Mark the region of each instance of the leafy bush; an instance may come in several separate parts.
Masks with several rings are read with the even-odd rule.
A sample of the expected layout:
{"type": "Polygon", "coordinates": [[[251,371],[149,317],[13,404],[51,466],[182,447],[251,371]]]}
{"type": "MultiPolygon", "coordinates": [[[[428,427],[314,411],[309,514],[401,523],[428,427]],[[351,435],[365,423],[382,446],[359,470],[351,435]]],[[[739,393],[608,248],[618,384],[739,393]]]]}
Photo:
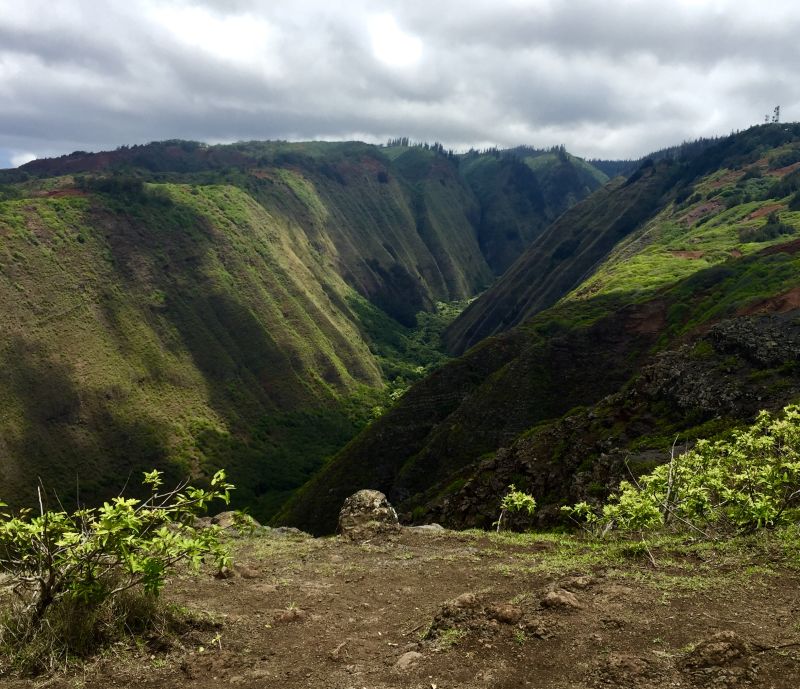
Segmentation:
{"type": "Polygon", "coordinates": [[[783,168],[794,164],[795,163],[800,162],[800,149],[796,148],[792,148],[777,155],[772,158],[769,164],[769,169],[772,170],[783,168]]]}
{"type": "Polygon", "coordinates": [[[104,177],[84,177],[77,180],[78,187],[86,191],[101,193],[116,197],[126,198],[134,198],[138,199],[144,197],[145,189],[144,182],[138,178],[126,175],[113,174],[115,175],[104,177]]]}
{"type": "Polygon", "coordinates": [[[155,602],[169,572],[182,562],[195,569],[208,557],[219,567],[229,564],[229,558],[220,541],[218,527],[200,528],[195,517],[217,498],[227,503],[233,486],[226,482],[223,470],[216,473],[208,490],[185,485],[160,493],[162,482],[160,471],[145,472],[143,483],[151,488],[150,496],[145,500],[117,497],[98,508],[84,508],[71,513],[45,509],[42,490],[38,514],[27,508],[16,515],[0,513],[0,571],[9,577],[17,600],[0,623],[0,644],[23,670],[38,670],[75,655],[86,655],[121,631],[134,632],[156,622],[155,602]]]}
{"type": "Polygon", "coordinates": [[[641,531],[667,526],[688,529],[708,534],[709,530],[728,530],[747,531],[795,522],[800,518],[800,405],[785,407],[782,417],[774,417],[766,410],[760,413],[754,425],[748,429],[734,432],[730,440],[714,441],[702,440],[690,451],[678,456],[634,482],[622,481],[618,492],[598,511],[585,502],[561,509],[593,529],[605,532],[613,528],[629,531],[641,531]]]}
{"type": "Polygon", "coordinates": [[[781,236],[790,235],[795,233],[794,227],[780,221],[779,215],[774,211],[769,214],[765,225],[755,228],[744,228],[739,231],[739,237],[742,242],[762,242],[771,240],[781,236]]]}
{"type": "Polygon", "coordinates": [[[536,500],[529,494],[517,490],[514,484],[510,484],[509,491],[503,498],[500,503],[501,511],[497,521],[495,524],[499,533],[504,517],[508,514],[520,513],[525,512],[530,516],[534,513],[536,506],[536,500]]]}

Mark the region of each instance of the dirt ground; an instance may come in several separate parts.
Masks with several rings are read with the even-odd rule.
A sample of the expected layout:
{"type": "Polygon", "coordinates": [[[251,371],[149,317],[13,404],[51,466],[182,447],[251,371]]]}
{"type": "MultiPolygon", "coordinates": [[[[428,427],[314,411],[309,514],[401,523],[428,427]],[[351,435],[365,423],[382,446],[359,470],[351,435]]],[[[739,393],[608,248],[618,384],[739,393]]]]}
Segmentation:
{"type": "Polygon", "coordinates": [[[0,680],[7,689],[101,687],[210,689],[215,687],[355,689],[556,688],[759,687],[798,689],[800,679],[800,562],[786,558],[784,546],[751,541],[722,544],[694,544],[688,540],[644,545],[637,542],[607,544],[554,535],[520,536],[405,528],[396,535],[361,543],[349,543],[337,538],[317,539],[272,531],[232,541],[237,563],[230,578],[218,579],[209,572],[172,580],[163,595],[208,622],[177,639],[151,639],[138,650],[121,649],[68,674],[30,680],[0,680]]]}

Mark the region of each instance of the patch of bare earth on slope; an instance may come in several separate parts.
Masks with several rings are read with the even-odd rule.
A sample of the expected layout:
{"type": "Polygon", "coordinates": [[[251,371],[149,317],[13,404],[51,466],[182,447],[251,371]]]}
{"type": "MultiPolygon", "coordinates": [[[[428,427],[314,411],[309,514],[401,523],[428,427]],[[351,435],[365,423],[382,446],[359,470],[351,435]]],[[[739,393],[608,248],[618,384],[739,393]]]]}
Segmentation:
{"type": "Polygon", "coordinates": [[[237,564],[223,579],[209,573],[172,580],[163,596],[215,623],[193,629],[164,649],[153,639],[138,651],[120,650],[67,675],[35,680],[5,680],[7,689],[87,687],[174,688],[388,689],[551,688],[637,687],[768,687],[794,689],[800,685],[800,575],[778,558],[773,562],[762,550],[730,552],[675,543],[669,548],[653,545],[648,554],[638,543],[609,545],[556,535],[524,536],[407,528],[391,535],[362,542],[313,538],[265,530],[257,536],[232,540],[237,564]]]}

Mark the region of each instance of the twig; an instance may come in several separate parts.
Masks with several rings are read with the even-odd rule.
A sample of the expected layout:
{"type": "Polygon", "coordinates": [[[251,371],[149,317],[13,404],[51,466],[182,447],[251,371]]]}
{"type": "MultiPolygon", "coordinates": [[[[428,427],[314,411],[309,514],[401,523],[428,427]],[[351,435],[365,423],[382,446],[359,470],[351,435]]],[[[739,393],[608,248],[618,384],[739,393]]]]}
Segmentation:
{"type": "Polygon", "coordinates": [[[665,526],[668,522],[668,517],[672,514],[667,510],[667,506],[671,504],[672,498],[674,475],[675,451],[675,447],[679,437],[677,434],[671,448],[671,455],[669,467],[667,486],[667,491],[664,503],[665,511],[663,515],[665,526]]]}
{"type": "Polygon", "coordinates": [[[425,626],[426,622],[423,622],[418,625],[410,629],[403,632],[402,633],[403,636],[406,636],[420,629],[425,626]]]}
{"type": "Polygon", "coordinates": [[[800,646],[800,642],[793,642],[789,643],[771,646],[765,647],[753,652],[759,654],[768,652],[778,650],[800,646]]]}
{"type": "Polygon", "coordinates": [[[626,455],[624,462],[625,467],[634,483],[637,489],[641,491],[641,487],[636,477],[631,470],[628,464],[629,455],[626,455]]]}
{"type": "MultiPolygon", "coordinates": [[[[339,655],[349,641],[349,639],[347,639],[341,643],[331,651],[329,655],[334,659],[339,659],[340,655],[339,655]]],[[[348,657],[350,656],[349,652],[345,649],[345,653],[348,657]]]]}
{"type": "Polygon", "coordinates": [[[643,536],[641,538],[641,542],[645,549],[654,568],[658,570],[658,566],[656,561],[643,536]]]}

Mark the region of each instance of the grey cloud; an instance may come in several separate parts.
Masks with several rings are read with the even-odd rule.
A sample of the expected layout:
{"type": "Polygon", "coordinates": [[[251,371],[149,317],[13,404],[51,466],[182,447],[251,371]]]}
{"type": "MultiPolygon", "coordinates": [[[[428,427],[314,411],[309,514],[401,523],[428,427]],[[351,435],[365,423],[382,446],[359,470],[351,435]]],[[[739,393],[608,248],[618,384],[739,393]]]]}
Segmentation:
{"type": "Polygon", "coordinates": [[[21,4],[0,0],[0,166],[22,151],[45,155],[179,137],[213,141],[259,138],[342,138],[356,136],[375,141],[399,134],[459,146],[563,143],[580,155],[614,157],[633,156],[695,136],[725,133],[757,122],[778,102],[788,118],[796,117],[800,91],[793,69],[800,63],[799,19],[790,0],[753,7],[749,3],[630,0],[439,0],[325,2],[302,0],[286,3],[263,0],[108,1],[64,0],[56,5],[35,0],[21,4]],[[262,60],[246,62],[212,45],[188,44],[153,17],[163,7],[200,9],[212,18],[243,17],[245,22],[263,20],[270,29],[262,60]],[[367,30],[368,18],[383,11],[394,16],[399,26],[423,41],[420,64],[397,69],[375,60],[367,30]]]}

